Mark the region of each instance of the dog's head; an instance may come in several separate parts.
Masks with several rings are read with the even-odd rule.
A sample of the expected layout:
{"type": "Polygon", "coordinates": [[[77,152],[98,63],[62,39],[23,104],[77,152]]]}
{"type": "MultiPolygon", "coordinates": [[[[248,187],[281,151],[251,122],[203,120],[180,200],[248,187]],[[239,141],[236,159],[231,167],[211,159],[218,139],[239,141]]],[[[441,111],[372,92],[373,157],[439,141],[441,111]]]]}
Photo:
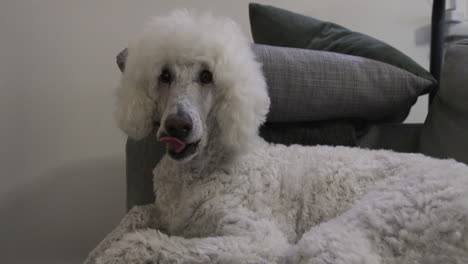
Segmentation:
{"type": "Polygon", "coordinates": [[[211,144],[216,144],[231,151],[239,152],[248,149],[250,140],[256,137],[260,125],[264,122],[269,106],[269,100],[260,64],[256,60],[248,42],[235,22],[227,18],[218,18],[208,14],[198,14],[185,10],[172,12],[169,16],[155,18],[137,40],[128,47],[128,51],[121,54],[119,66],[123,72],[119,89],[116,116],[119,127],[132,138],[139,139],[146,137],[152,130],[157,130],[156,135],[159,140],[167,143],[167,151],[171,158],[178,161],[188,161],[200,154],[211,144]]]}

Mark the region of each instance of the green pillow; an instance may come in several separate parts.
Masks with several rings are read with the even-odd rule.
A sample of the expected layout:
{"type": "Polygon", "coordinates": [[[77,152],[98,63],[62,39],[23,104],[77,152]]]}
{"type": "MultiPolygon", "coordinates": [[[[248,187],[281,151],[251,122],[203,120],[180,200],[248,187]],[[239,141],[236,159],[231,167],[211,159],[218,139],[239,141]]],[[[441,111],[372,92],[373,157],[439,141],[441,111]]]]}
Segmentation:
{"type": "MultiPolygon", "coordinates": [[[[431,74],[406,55],[389,45],[381,41],[361,33],[351,31],[339,25],[329,22],[322,21],[275,7],[253,3],[249,3],[249,10],[250,20],[252,35],[255,43],[277,46],[327,51],[363,57],[387,63],[407,71],[435,83],[435,80],[431,74]]],[[[431,89],[427,89],[422,92],[426,93],[431,89]]]]}

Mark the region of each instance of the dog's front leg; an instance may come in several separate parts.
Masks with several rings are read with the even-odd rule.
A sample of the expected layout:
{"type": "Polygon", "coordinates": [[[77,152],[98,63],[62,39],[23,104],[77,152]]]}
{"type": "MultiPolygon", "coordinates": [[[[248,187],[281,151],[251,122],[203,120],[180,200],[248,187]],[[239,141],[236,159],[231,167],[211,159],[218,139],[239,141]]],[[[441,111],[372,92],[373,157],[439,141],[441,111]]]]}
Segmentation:
{"type": "Polygon", "coordinates": [[[133,207],[124,217],[116,228],[103,239],[93,251],[91,251],[88,257],[84,263],[87,264],[92,264],[96,263],[96,259],[101,254],[115,242],[120,240],[126,234],[130,232],[142,229],[152,228],[156,228],[157,226],[158,213],[155,204],[147,204],[149,205],[137,206],[133,207]]]}
{"type": "Polygon", "coordinates": [[[146,263],[211,263],[228,264],[280,263],[289,245],[283,234],[272,221],[261,219],[256,219],[246,211],[229,213],[220,219],[212,236],[201,238],[185,238],[177,236],[169,236],[153,229],[140,230],[127,234],[117,241],[110,247],[95,262],[101,264],[146,263]]]}

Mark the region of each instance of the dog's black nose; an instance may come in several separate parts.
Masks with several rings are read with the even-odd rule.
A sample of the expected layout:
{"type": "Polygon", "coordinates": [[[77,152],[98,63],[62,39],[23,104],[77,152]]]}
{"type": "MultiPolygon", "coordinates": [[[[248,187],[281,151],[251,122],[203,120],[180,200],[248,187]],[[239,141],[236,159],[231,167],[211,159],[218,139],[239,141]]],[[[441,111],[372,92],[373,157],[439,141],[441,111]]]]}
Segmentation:
{"type": "Polygon", "coordinates": [[[181,114],[171,115],[166,119],[165,123],[165,127],[166,131],[169,135],[170,136],[182,139],[188,136],[192,129],[193,125],[191,118],[187,114],[183,113],[181,114]]]}

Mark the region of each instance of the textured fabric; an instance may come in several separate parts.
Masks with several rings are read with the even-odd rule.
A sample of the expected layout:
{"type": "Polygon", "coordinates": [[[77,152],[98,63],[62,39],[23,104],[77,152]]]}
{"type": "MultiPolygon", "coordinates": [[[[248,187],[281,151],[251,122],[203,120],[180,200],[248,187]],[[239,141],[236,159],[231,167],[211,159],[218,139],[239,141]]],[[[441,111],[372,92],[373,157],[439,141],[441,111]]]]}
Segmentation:
{"type": "Polygon", "coordinates": [[[126,170],[127,180],[126,184],[127,188],[127,209],[131,208],[135,205],[140,205],[154,202],[155,197],[154,196],[152,180],[153,176],[152,171],[167,150],[163,143],[157,141],[155,133],[150,133],[150,135],[144,139],[139,141],[128,139],[126,146],[126,170]]]}
{"type": "Polygon", "coordinates": [[[391,65],[360,57],[328,52],[291,48],[277,47],[257,44],[252,46],[258,58],[263,64],[263,70],[268,84],[271,101],[271,108],[267,120],[271,122],[296,122],[351,118],[372,121],[403,121],[419,95],[434,83],[391,65]]]}
{"type": "Polygon", "coordinates": [[[424,125],[420,141],[420,149],[422,153],[436,157],[447,158],[453,158],[457,160],[468,164],[468,39],[449,47],[446,52],[445,61],[442,72],[440,89],[435,97],[424,125]]]}
{"type": "MultiPolygon", "coordinates": [[[[301,48],[328,51],[359,56],[388,63],[403,69],[433,82],[435,81],[431,74],[403,53],[387,44],[381,41],[361,33],[351,31],[339,25],[333,23],[321,21],[313,18],[270,6],[255,4],[250,4],[249,9],[251,29],[253,38],[256,43],[278,46],[301,48]]],[[[427,92],[430,90],[426,89],[421,92],[427,92]]]]}
{"type": "Polygon", "coordinates": [[[422,124],[410,124],[406,123],[402,124],[397,124],[391,123],[387,124],[371,125],[360,131],[360,135],[358,135],[357,144],[360,148],[377,149],[386,149],[398,152],[413,153],[417,153],[419,149],[419,141],[422,124]]]}

